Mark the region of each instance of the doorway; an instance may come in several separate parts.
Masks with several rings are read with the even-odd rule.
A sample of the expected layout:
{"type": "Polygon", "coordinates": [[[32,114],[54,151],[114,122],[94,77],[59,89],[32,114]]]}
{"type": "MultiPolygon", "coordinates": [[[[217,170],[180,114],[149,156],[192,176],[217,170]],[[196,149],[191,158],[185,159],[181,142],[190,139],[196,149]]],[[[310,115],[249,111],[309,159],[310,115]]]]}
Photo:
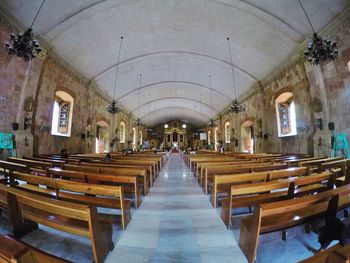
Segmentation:
{"type": "Polygon", "coordinates": [[[241,126],[241,136],[242,140],[241,145],[241,151],[247,153],[255,153],[255,149],[254,130],[254,123],[250,120],[246,120],[241,126]]]}

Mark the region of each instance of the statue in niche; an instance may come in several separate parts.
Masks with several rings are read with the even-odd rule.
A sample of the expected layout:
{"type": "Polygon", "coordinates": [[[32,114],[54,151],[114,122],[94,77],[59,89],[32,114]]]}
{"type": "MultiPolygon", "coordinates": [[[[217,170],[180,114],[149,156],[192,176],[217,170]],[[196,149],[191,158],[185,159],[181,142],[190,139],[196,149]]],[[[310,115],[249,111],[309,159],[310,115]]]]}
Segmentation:
{"type": "Polygon", "coordinates": [[[24,102],[24,111],[29,112],[31,112],[33,109],[33,98],[34,97],[30,96],[26,98],[24,102]]]}

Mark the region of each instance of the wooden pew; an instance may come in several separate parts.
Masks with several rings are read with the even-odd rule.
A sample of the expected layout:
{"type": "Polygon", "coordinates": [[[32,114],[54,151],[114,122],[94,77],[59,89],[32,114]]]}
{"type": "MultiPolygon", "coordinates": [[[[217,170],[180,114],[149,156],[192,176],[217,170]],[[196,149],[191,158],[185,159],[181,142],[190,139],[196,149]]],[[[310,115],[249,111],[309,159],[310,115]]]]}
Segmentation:
{"type": "Polygon", "coordinates": [[[91,242],[94,262],[99,263],[103,262],[109,252],[113,249],[112,234],[112,224],[101,222],[99,219],[96,206],[90,206],[52,199],[15,188],[0,184],[0,193],[6,196],[5,202],[8,208],[10,221],[14,235],[19,238],[28,231],[24,219],[66,232],[89,238],[91,242]]]}
{"type": "Polygon", "coordinates": [[[261,161],[259,160],[240,160],[236,159],[238,160],[226,161],[209,161],[201,162],[203,161],[197,162],[197,168],[195,172],[195,176],[197,176],[199,181],[200,182],[203,177],[204,172],[206,167],[211,166],[223,166],[230,165],[249,164],[254,164],[261,163],[261,161]]]}
{"type": "MultiPolygon", "coordinates": [[[[13,172],[10,176],[10,181],[12,186],[39,194],[42,194],[60,200],[107,208],[119,209],[121,213],[121,224],[123,229],[125,229],[131,218],[130,206],[130,202],[124,199],[123,187],[119,186],[110,186],[76,182],[27,174],[18,172],[13,172]],[[19,185],[15,184],[15,180],[26,182],[19,185]]],[[[119,216],[107,214],[99,214],[99,218],[104,221],[115,222],[115,218],[119,217],[119,216]]]]}
{"type": "Polygon", "coordinates": [[[150,183],[150,179],[148,176],[147,171],[143,168],[113,168],[99,167],[80,165],[75,165],[65,164],[63,168],[66,170],[78,171],[82,172],[97,173],[112,175],[136,176],[142,180],[143,186],[143,192],[145,196],[148,192],[150,183]]]}
{"type": "Polygon", "coordinates": [[[328,158],[313,160],[304,161],[298,162],[298,165],[299,167],[306,166],[311,168],[311,171],[317,171],[319,164],[330,162],[336,161],[338,160],[345,159],[342,157],[334,157],[332,158],[328,158]]]}
{"type": "Polygon", "coordinates": [[[52,166],[55,167],[62,167],[63,165],[63,164],[67,163],[66,161],[57,159],[45,158],[29,157],[27,157],[23,156],[23,159],[34,160],[34,161],[45,162],[52,163],[52,166]]]}
{"type": "Polygon", "coordinates": [[[302,177],[295,177],[286,179],[246,184],[232,185],[230,191],[229,197],[227,201],[223,202],[221,214],[223,220],[230,229],[232,225],[231,217],[232,219],[232,210],[233,208],[257,206],[264,203],[273,202],[305,195],[317,193],[323,191],[332,189],[334,185],[334,177],[332,173],[328,172],[323,172],[325,173],[311,175],[302,177]],[[327,185],[322,183],[326,180],[327,185]],[[280,190],[275,192],[270,192],[274,190],[280,190]],[[289,189],[284,191],[283,188],[289,189]]]}
{"type": "Polygon", "coordinates": [[[45,174],[47,169],[52,167],[52,163],[39,161],[32,160],[19,158],[15,157],[8,157],[8,161],[22,164],[27,165],[30,169],[32,171],[35,173],[40,174],[45,174]]]}
{"type": "Polygon", "coordinates": [[[242,220],[240,232],[239,245],[246,256],[249,262],[254,262],[257,250],[259,239],[259,235],[262,234],[286,229],[292,227],[309,222],[311,220],[325,216],[329,204],[334,206],[334,203],[338,203],[338,207],[334,208],[339,210],[348,207],[350,204],[350,185],[346,185],[336,189],[330,190],[314,195],[305,196],[295,199],[262,204],[257,207],[254,214],[242,220]],[[339,203],[337,200],[339,196],[339,203]]]}
{"type": "MultiPolygon", "coordinates": [[[[134,196],[132,200],[136,209],[141,205],[141,190],[138,186],[137,176],[108,175],[107,174],[93,173],[73,171],[67,170],[63,170],[59,168],[49,168],[48,171],[48,175],[53,178],[59,178],[67,180],[74,180],[87,183],[94,183],[108,185],[122,185],[124,190],[124,194],[130,193],[134,196]]],[[[125,199],[129,199],[126,196],[125,199]]]]}
{"type": "Polygon", "coordinates": [[[62,259],[38,249],[26,243],[8,235],[0,235],[0,262],[3,263],[45,263],[49,262],[52,263],[71,263],[69,261],[62,259]]]}
{"type": "Polygon", "coordinates": [[[298,166],[298,163],[305,161],[307,161],[323,159],[328,158],[325,156],[321,157],[312,157],[300,158],[285,160],[283,161],[288,164],[289,168],[290,167],[298,166]]]}
{"type": "Polygon", "coordinates": [[[205,168],[204,176],[203,181],[203,186],[205,194],[208,194],[209,190],[209,182],[213,182],[212,181],[214,175],[237,174],[244,173],[249,173],[263,171],[267,171],[274,170],[283,169],[287,168],[287,165],[283,163],[274,164],[270,163],[272,164],[266,163],[268,164],[248,164],[246,165],[242,164],[238,165],[222,166],[210,166],[205,168]]]}
{"type": "Polygon", "coordinates": [[[337,244],[323,251],[319,252],[313,256],[307,259],[301,261],[298,263],[349,263],[350,261],[350,245],[343,246],[339,244],[337,244]]]}
{"type": "Polygon", "coordinates": [[[350,159],[341,159],[343,160],[338,160],[330,162],[322,163],[321,162],[318,166],[318,172],[327,171],[332,171],[332,172],[337,174],[337,184],[338,186],[350,183],[350,159]]]}
{"type": "Polygon", "coordinates": [[[141,164],[143,165],[137,164],[135,165],[118,163],[114,162],[110,162],[94,161],[95,162],[88,163],[82,162],[81,165],[87,166],[91,166],[109,168],[141,168],[146,169],[147,175],[148,179],[149,178],[150,185],[151,187],[154,183],[156,179],[156,174],[154,174],[154,170],[152,166],[151,165],[147,165],[141,164]]]}
{"type": "Polygon", "coordinates": [[[292,167],[287,169],[268,171],[259,172],[251,173],[235,174],[223,175],[214,175],[213,180],[212,198],[211,198],[214,208],[218,207],[217,206],[217,195],[220,193],[225,192],[229,195],[231,185],[236,184],[241,184],[250,182],[251,183],[255,182],[268,181],[287,178],[290,177],[297,177],[309,174],[309,169],[305,167],[292,167]]]}
{"type": "Polygon", "coordinates": [[[30,170],[28,166],[28,165],[11,162],[5,161],[0,160],[0,167],[2,171],[6,177],[14,171],[27,172],[31,171],[30,170]]]}

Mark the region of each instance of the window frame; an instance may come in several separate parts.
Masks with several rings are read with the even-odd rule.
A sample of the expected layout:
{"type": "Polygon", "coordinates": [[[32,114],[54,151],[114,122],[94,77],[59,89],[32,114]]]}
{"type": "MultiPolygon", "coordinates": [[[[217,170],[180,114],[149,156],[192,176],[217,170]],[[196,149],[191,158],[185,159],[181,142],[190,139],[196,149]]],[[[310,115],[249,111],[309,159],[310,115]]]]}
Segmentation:
{"type": "Polygon", "coordinates": [[[74,99],[70,94],[65,91],[61,90],[56,90],[52,109],[51,130],[51,135],[56,136],[67,137],[71,137],[72,125],[73,114],[74,104],[74,99]],[[60,120],[61,115],[62,107],[66,106],[69,102],[68,124],[67,125],[67,133],[63,133],[58,130],[62,127],[60,127],[61,119],[60,120]]]}

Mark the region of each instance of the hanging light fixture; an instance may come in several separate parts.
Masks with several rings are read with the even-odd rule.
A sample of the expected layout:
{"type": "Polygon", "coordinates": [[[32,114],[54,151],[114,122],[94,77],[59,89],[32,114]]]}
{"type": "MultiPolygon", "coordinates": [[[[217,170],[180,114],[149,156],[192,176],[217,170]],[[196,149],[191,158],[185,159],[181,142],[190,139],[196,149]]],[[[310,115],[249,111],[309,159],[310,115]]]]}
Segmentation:
{"type": "Polygon", "coordinates": [[[4,45],[5,49],[6,52],[10,55],[15,55],[22,58],[26,61],[29,61],[37,56],[41,51],[41,49],[38,40],[34,39],[33,31],[32,28],[36,19],[38,16],[40,12],[45,1],[46,0],[43,0],[43,1],[39,8],[29,28],[24,32],[23,32],[16,34],[11,34],[10,37],[9,42],[8,42],[4,45]]]}
{"type": "Polygon", "coordinates": [[[316,33],[306,12],[300,0],[298,0],[299,3],[304,13],[313,32],[313,36],[307,48],[304,52],[305,58],[312,64],[317,65],[321,63],[322,62],[329,60],[335,60],[338,56],[338,48],[337,43],[336,41],[332,41],[326,38],[323,39],[323,38],[316,33]]]}
{"type": "Polygon", "coordinates": [[[232,56],[230,42],[230,38],[227,38],[228,47],[229,51],[231,66],[233,83],[234,91],[234,99],[231,106],[230,105],[229,112],[233,113],[237,113],[245,111],[245,109],[244,105],[239,103],[237,99],[237,95],[235,83],[234,67],[233,64],[232,56]]]}
{"type": "MultiPolygon", "coordinates": [[[[149,117],[150,111],[150,96],[151,96],[149,93],[149,97],[148,110],[148,115],[147,120],[148,118],[148,124],[149,122],[150,115],[149,117]]],[[[150,133],[154,130],[151,128],[147,128],[147,132],[150,133]]]]}
{"type": "MultiPolygon", "coordinates": [[[[209,82],[210,90],[211,106],[211,116],[213,116],[212,109],[212,86],[211,75],[209,75],[209,82]]],[[[216,122],[214,121],[212,117],[211,117],[210,121],[208,125],[209,127],[213,128],[217,126],[216,122]]]]}
{"type": "Polygon", "coordinates": [[[138,117],[134,124],[134,125],[138,127],[143,125],[139,117],[140,102],[141,92],[141,86],[142,74],[140,74],[139,77],[139,94],[138,109],[138,117]]]}
{"type": "Polygon", "coordinates": [[[114,88],[113,99],[112,101],[106,108],[109,113],[114,114],[119,113],[121,110],[119,106],[118,108],[117,101],[115,100],[115,96],[117,84],[118,75],[119,67],[120,57],[122,45],[123,39],[123,35],[121,38],[118,55],[116,68],[115,83],[114,88]]]}
{"type": "MultiPolygon", "coordinates": [[[[199,128],[197,131],[198,133],[202,133],[206,131],[202,128],[199,128]]],[[[200,96],[200,110],[199,110],[201,114],[201,103],[202,105],[201,98],[201,93],[200,96]]]]}

